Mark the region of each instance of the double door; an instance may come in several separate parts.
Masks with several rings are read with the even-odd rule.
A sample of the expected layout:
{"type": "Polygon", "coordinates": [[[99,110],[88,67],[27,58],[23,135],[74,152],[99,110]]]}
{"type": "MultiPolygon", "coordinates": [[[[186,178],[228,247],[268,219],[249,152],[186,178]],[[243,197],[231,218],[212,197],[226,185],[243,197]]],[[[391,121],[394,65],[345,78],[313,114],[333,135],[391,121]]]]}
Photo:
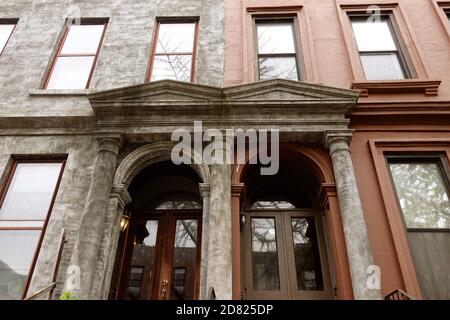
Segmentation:
{"type": "Polygon", "coordinates": [[[245,299],[333,299],[333,295],[328,258],[326,247],[321,215],[312,211],[306,210],[304,211],[264,212],[250,212],[246,213],[245,223],[242,229],[243,264],[243,295],[245,299]]]}
{"type": "Polygon", "coordinates": [[[134,212],[130,223],[123,257],[119,293],[119,298],[127,300],[148,300],[152,299],[165,300],[189,300],[198,299],[201,232],[201,212],[180,212],[134,212]]]}

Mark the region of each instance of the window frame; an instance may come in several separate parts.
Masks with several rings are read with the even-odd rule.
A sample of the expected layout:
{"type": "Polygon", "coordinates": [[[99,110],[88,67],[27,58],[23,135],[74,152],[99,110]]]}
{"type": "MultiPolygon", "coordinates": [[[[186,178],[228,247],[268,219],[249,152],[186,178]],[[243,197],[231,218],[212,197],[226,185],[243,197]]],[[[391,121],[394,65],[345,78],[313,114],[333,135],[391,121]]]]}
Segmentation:
{"type": "Polygon", "coordinates": [[[443,1],[433,0],[433,6],[438,16],[440,21],[443,28],[447,33],[450,38],[450,1],[443,1]]]}
{"type": "Polygon", "coordinates": [[[352,32],[352,36],[359,56],[360,65],[364,75],[364,79],[370,81],[390,81],[393,79],[377,79],[373,80],[367,79],[366,72],[361,57],[364,55],[373,55],[387,53],[395,53],[398,58],[404,78],[396,79],[394,81],[408,80],[417,78],[417,74],[408,55],[408,51],[401,36],[399,29],[396,24],[395,18],[392,12],[387,11],[381,12],[381,21],[386,20],[391,36],[397,50],[369,51],[365,51],[361,52],[358,47],[356,36],[353,27],[353,21],[356,20],[362,21],[371,15],[364,12],[347,12],[347,14],[352,32]]]}
{"type": "Polygon", "coordinates": [[[60,163],[61,165],[60,171],[58,176],[48,210],[44,220],[2,220],[11,222],[18,221],[30,222],[33,221],[43,221],[42,227],[30,226],[31,227],[23,226],[16,227],[12,226],[4,227],[0,226],[0,231],[31,230],[41,230],[34,253],[32,257],[28,274],[22,294],[22,299],[26,298],[39,254],[49,221],[59,189],[66,163],[68,157],[58,155],[49,157],[42,158],[15,156],[11,158],[6,170],[6,175],[2,182],[1,180],[0,195],[0,208],[1,208],[8,192],[10,186],[18,165],[22,163],[60,163]]]}
{"type": "Polygon", "coordinates": [[[254,63],[255,77],[258,81],[262,81],[260,78],[260,65],[259,60],[260,56],[275,57],[290,57],[294,56],[296,64],[297,74],[297,80],[293,81],[305,81],[304,69],[300,59],[301,51],[299,48],[300,41],[299,36],[298,24],[296,15],[274,15],[270,16],[260,15],[253,15],[252,18],[254,51],[255,57],[254,63]],[[294,49],[295,49],[295,53],[287,53],[265,54],[259,54],[259,44],[258,39],[257,24],[260,23],[274,24],[286,22],[286,21],[290,24],[292,32],[294,49]]]}
{"type": "Polygon", "coordinates": [[[79,90],[77,89],[48,89],[48,86],[57,62],[60,57],[94,57],[91,68],[86,85],[84,89],[89,89],[90,85],[97,62],[104,39],[109,20],[108,18],[83,18],[79,21],[76,21],[72,19],[67,19],[64,25],[62,33],[59,37],[58,41],[53,54],[48,68],[45,74],[41,87],[41,89],[48,90],[79,90]],[[99,41],[97,49],[95,55],[91,54],[92,53],[86,54],[82,53],[74,54],[60,54],[63,48],[70,29],[72,25],[78,25],[77,22],[81,25],[103,25],[103,31],[99,41]]]}
{"type": "Polygon", "coordinates": [[[2,55],[6,48],[17,26],[19,19],[13,19],[15,18],[7,19],[2,19],[4,18],[0,19],[0,25],[14,25],[14,26],[9,35],[3,47],[4,48],[0,48],[0,56],[2,55]]]}
{"type": "Polygon", "coordinates": [[[403,210],[400,203],[395,185],[395,181],[390,168],[390,164],[395,163],[412,163],[416,164],[429,163],[436,164],[438,168],[443,181],[444,187],[450,200],[450,170],[446,164],[445,157],[444,155],[436,154],[425,155],[415,154],[392,154],[388,153],[384,155],[390,180],[395,196],[396,201],[402,222],[406,233],[412,232],[425,233],[433,232],[434,233],[450,232],[450,228],[412,228],[408,227],[405,219],[403,210]]]}
{"type": "Polygon", "coordinates": [[[155,56],[160,55],[169,55],[173,54],[180,55],[190,55],[192,60],[191,63],[191,67],[190,78],[188,82],[192,83],[196,83],[196,60],[198,47],[199,29],[199,17],[187,16],[189,17],[156,17],[155,21],[150,50],[150,55],[147,70],[145,77],[145,82],[152,82],[151,78],[152,78],[154,64],[155,60],[155,56]],[[160,54],[156,53],[158,37],[161,24],[186,24],[188,23],[194,23],[194,35],[192,52],[170,53],[160,54]]]}

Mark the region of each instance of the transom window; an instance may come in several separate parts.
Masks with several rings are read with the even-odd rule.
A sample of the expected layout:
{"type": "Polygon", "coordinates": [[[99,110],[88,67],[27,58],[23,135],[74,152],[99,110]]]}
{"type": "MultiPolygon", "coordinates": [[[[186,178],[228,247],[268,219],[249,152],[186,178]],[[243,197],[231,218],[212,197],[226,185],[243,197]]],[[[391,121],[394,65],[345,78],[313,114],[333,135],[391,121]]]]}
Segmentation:
{"type": "Polygon", "coordinates": [[[39,249],[42,234],[55,197],[64,162],[59,160],[39,162],[38,161],[15,161],[3,192],[0,196],[0,299],[20,299],[24,297],[39,249]]]}
{"type": "Polygon", "coordinates": [[[366,80],[396,80],[410,78],[410,73],[407,67],[392,25],[392,22],[388,14],[377,19],[372,19],[366,16],[350,16],[352,26],[358,49],[365,74],[366,80]]]}
{"type": "Polygon", "coordinates": [[[0,19],[0,55],[1,55],[5,48],[15,28],[17,21],[18,20],[4,19],[6,20],[0,19]]]}
{"type": "Polygon", "coordinates": [[[89,87],[90,82],[101,45],[106,25],[106,21],[101,22],[84,22],[80,25],[71,24],[66,29],[63,36],[63,42],[57,53],[56,58],[52,66],[46,85],[46,89],[84,89],[89,87]]]}
{"type": "Polygon", "coordinates": [[[400,158],[396,156],[390,156],[387,161],[391,173],[399,205],[402,213],[407,235],[408,242],[423,296],[427,299],[450,299],[450,280],[448,276],[450,269],[450,194],[448,179],[448,174],[444,160],[439,157],[426,158],[422,157],[414,158],[400,158]]]}
{"type": "Polygon", "coordinates": [[[198,21],[185,21],[176,22],[168,21],[158,21],[156,29],[154,49],[151,59],[151,63],[149,75],[150,81],[154,81],[167,79],[190,82],[194,81],[195,67],[195,58],[198,27],[198,21]]]}
{"type": "Polygon", "coordinates": [[[258,74],[259,80],[266,80],[279,78],[293,80],[299,80],[300,76],[295,38],[296,34],[294,26],[294,19],[288,19],[271,20],[261,19],[255,19],[257,42],[257,52],[258,74]]]}

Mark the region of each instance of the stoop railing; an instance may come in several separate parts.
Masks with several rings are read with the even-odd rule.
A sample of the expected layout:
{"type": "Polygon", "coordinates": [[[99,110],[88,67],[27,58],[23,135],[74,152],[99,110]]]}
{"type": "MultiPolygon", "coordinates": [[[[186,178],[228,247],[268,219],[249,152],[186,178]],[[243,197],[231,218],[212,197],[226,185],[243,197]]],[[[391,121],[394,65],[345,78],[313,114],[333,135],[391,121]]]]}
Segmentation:
{"type": "Polygon", "coordinates": [[[398,289],[385,296],[384,300],[415,300],[413,297],[404,291],[400,289],[398,289]]]}
{"type": "Polygon", "coordinates": [[[57,283],[56,282],[57,277],[64,246],[67,241],[66,237],[65,228],[63,228],[61,232],[58,249],[58,253],[53,272],[52,283],[47,286],[41,289],[29,296],[24,299],[25,300],[34,300],[39,297],[47,293],[49,294],[48,300],[52,300],[53,294],[55,288],[57,283]]]}

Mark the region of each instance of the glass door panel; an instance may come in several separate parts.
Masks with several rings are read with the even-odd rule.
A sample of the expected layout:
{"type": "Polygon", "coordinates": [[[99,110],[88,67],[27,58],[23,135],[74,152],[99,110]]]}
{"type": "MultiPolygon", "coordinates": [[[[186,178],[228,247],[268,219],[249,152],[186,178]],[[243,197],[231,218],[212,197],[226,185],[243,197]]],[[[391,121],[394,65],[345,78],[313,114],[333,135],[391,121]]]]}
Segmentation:
{"type": "Polygon", "coordinates": [[[170,298],[172,300],[191,300],[195,298],[196,289],[197,259],[198,235],[198,220],[194,219],[176,219],[173,251],[173,255],[171,279],[170,298]]]}
{"type": "Polygon", "coordinates": [[[154,278],[154,266],[158,227],[158,220],[144,220],[142,221],[137,221],[134,230],[134,239],[130,266],[130,270],[125,293],[124,299],[133,300],[148,299],[152,294],[154,278]]]}

